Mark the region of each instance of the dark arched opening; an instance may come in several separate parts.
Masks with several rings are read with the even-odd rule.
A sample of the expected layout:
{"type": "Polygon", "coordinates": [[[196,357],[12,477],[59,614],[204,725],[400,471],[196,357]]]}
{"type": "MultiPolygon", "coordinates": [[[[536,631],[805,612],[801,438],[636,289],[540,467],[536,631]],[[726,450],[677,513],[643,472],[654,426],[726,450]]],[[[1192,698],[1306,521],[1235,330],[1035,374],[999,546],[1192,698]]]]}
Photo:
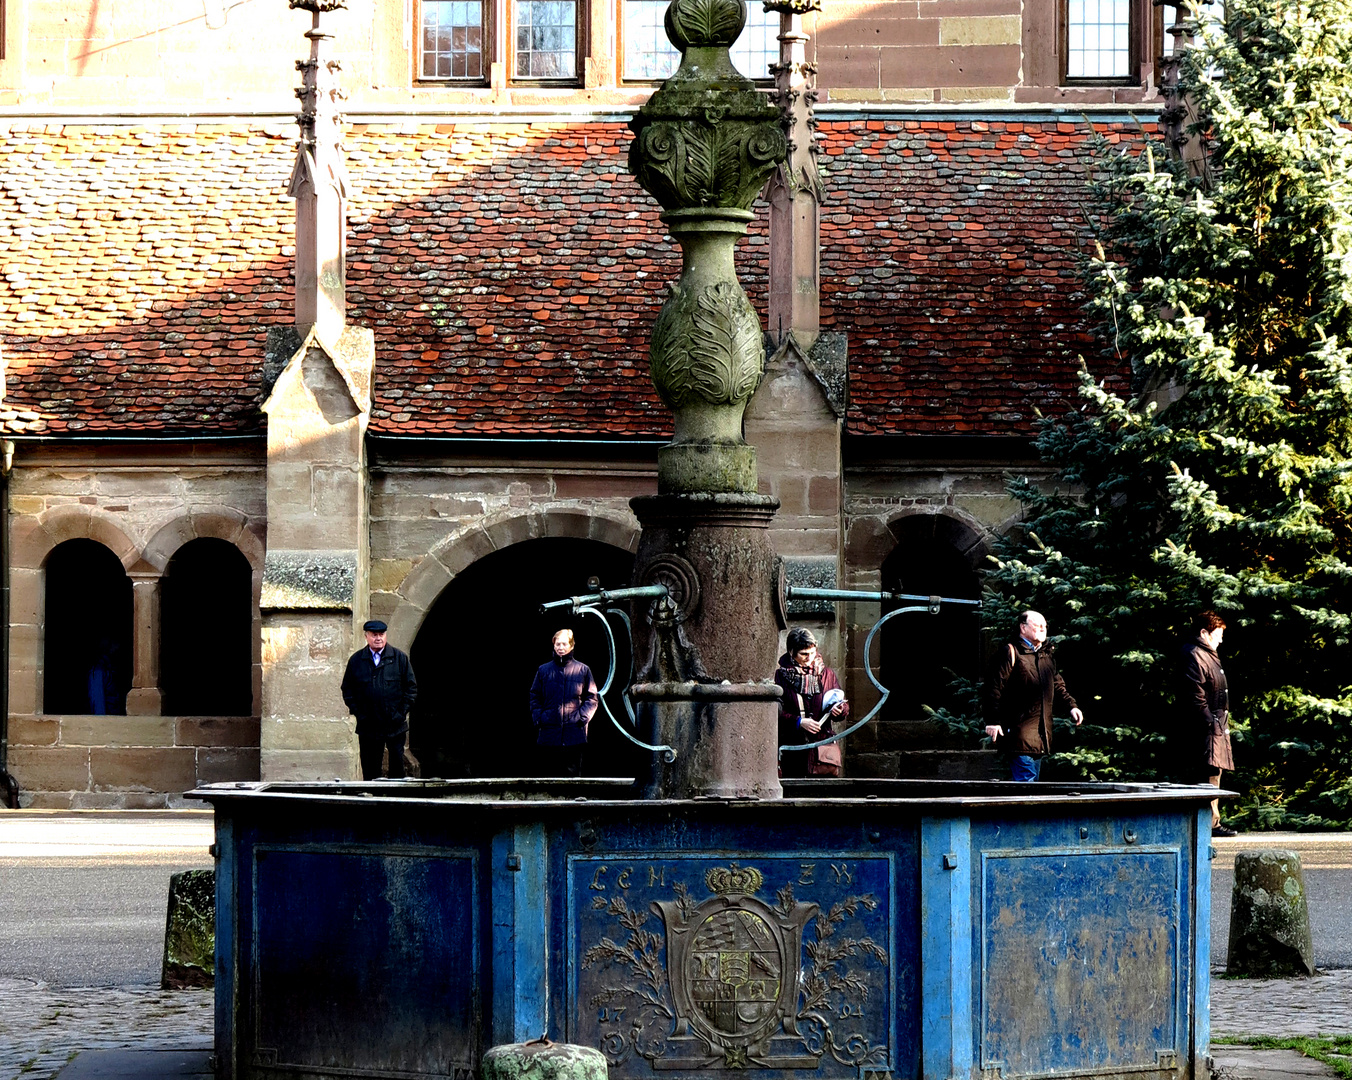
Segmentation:
{"type": "Polygon", "coordinates": [[[171,559],[161,583],[161,666],[162,712],[166,715],[193,716],[248,716],[253,714],[253,651],[252,568],[243,554],[232,544],[216,538],[199,538],[182,545],[171,559]]]}
{"type": "MultiPolygon", "coordinates": [[[[953,687],[954,678],[980,679],[982,650],[977,608],[963,605],[943,605],[938,614],[910,613],[897,616],[880,630],[881,681],[893,690],[886,707],[888,720],[916,722],[926,718],[924,706],[964,711],[967,705],[953,687]]],[[[941,514],[904,518],[892,528],[898,544],[883,564],[881,576],[883,591],[961,599],[980,599],[980,582],[971,553],[980,540],[962,524],[941,514]]],[[[916,602],[892,602],[883,606],[884,613],[916,602]]]]}
{"type": "MultiPolygon", "coordinates": [[[[541,616],[540,603],[587,592],[587,579],[595,575],[606,589],[625,586],[634,564],[632,553],[591,539],[542,538],[514,544],[480,559],[455,577],[428,613],[409,652],[420,690],[410,720],[410,749],[419,761],[423,777],[520,776],[530,768],[534,736],[527,698],[536,669],[551,658],[551,636],[564,626],[574,630],[576,657],[590,666],[600,687],[608,666],[608,643],[597,619],[555,612],[541,616]]],[[[635,776],[642,754],[616,731],[601,709],[591,723],[583,771],[590,776],[635,776]]],[[[617,629],[620,666],[608,702],[622,722],[626,720],[620,695],[628,680],[630,661],[627,638],[617,629]]]]}
{"type": "Polygon", "coordinates": [[[132,585],[121,562],[107,547],[93,540],[81,538],[66,541],[53,548],[45,564],[45,598],[43,711],[52,714],[126,714],[126,697],[131,684],[133,606],[132,585]]]}

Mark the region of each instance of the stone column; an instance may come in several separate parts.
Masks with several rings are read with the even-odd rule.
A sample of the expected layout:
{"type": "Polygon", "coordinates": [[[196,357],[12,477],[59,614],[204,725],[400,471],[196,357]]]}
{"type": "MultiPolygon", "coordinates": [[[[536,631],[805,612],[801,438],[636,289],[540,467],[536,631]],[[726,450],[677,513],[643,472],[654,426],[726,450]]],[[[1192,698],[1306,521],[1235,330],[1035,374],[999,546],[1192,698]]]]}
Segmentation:
{"type": "Polygon", "coordinates": [[[133,587],[133,655],[132,684],[126,699],[126,711],[128,715],[143,715],[158,716],[161,712],[161,691],[159,685],[160,653],[160,579],[158,575],[130,574],[133,587]]]}
{"type": "Polygon", "coordinates": [[[780,61],[771,68],[775,81],[775,95],[787,128],[788,156],[771,177],[765,191],[770,207],[770,255],[768,313],[769,333],[775,342],[792,332],[803,349],[810,349],[818,335],[820,314],[819,247],[820,204],[824,194],[816,162],[817,151],[813,106],[818,95],[815,86],[816,63],[808,61],[805,49],[811,38],[803,30],[803,15],[821,10],[821,0],[770,0],[765,9],[780,12],[780,61]]]}
{"type": "Polygon", "coordinates": [[[1187,95],[1180,93],[1179,82],[1184,54],[1192,47],[1199,17],[1197,8],[1210,0],[1183,0],[1175,5],[1175,22],[1167,31],[1172,40],[1171,52],[1162,59],[1161,86],[1165,99],[1165,105],[1160,118],[1166,140],[1185,165],[1192,176],[1202,176],[1209,168],[1205,137],[1187,130],[1199,120],[1194,103],[1187,95]]]}
{"type": "Polygon", "coordinates": [[[649,741],[674,747],[674,761],[655,756],[643,789],[648,797],[779,797],[774,671],[782,616],[780,566],[767,532],[778,502],[759,493],[755,451],[742,437],[743,412],[764,370],[764,342],[759,320],[736,277],[732,250],[753,216],[749,206],[788,151],[779,112],[733,66],[728,51],[746,22],[743,0],[673,0],[666,14],[667,34],[682,54],[681,65],[635,116],[628,165],[640,184],[664,206],[662,218],[683,250],[682,274],[657,318],[651,345],[651,374],[658,393],[674,413],[674,439],[659,451],[659,494],[631,502],[644,528],[635,562],[635,584],[665,584],[669,596],[634,607],[635,645],[640,671],[633,691],[649,741]]]}
{"type": "MultiPolygon", "coordinates": [[[[771,540],[784,558],[787,578],[792,585],[834,589],[840,584],[843,537],[843,484],[841,441],[847,389],[845,334],[820,332],[820,212],[826,195],[817,166],[815,63],[808,58],[804,17],[820,11],[820,0],[772,0],[766,8],[780,12],[780,61],[773,66],[775,96],[788,137],[788,156],[767,182],[770,245],[768,314],[770,350],[763,379],[747,409],[744,434],[759,452],[760,490],[780,500],[780,511],[771,528],[771,540]]],[[[817,634],[824,654],[841,670],[845,662],[834,604],[797,601],[788,607],[789,622],[810,626],[817,634]]]]}
{"type": "Polygon", "coordinates": [[[262,651],[261,772],[264,780],[316,780],[356,776],[356,738],[340,694],[341,676],[366,615],[369,592],[369,506],[365,451],[374,351],[372,331],[345,326],[343,251],[345,188],[336,64],[322,55],[330,36],[319,30],[320,13],[342,7],[344,0],[291,0],[291,5],[313,12],[310,58],[296,65],[302,73],[300,136],[289,192],[296,200],[296,326],[269,332],[268,355],[283,360],[263,409],[267,416],[267,546],[260,597],[262,651]]]}

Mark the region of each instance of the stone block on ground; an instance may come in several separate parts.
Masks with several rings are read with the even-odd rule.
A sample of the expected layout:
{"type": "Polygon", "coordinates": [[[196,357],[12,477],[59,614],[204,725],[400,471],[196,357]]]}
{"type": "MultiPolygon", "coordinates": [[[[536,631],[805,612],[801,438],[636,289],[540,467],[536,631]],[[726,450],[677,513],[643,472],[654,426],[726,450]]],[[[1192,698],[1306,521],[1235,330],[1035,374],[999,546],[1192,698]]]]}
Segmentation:
{"type": "Polygon", "coordinates": [[[161,985],[161,989],[176,989],[212,987],[214,983],[215,879],[214,870],[190,870],[173,874],[170,879],[161,985]]]}
{"type": "Polygon", "coordinates": [[[606,1080],[608,1073],[605,1056],[599,1051],[590,1047],[565,1043],[556,1043],[543,1038],[530,1042],[495,1046],[484,1055],[481,1070],[482,1080],[606,1080]]]}
{"type": "Polygon", "coordinates": [[[1227,975],[1264,978],[1315,974],[1305,885],[1299,853],[1288,850],[1270,850],[1259,852],[1239,852],[1235,860],[1227,968],[1227,975]]]}

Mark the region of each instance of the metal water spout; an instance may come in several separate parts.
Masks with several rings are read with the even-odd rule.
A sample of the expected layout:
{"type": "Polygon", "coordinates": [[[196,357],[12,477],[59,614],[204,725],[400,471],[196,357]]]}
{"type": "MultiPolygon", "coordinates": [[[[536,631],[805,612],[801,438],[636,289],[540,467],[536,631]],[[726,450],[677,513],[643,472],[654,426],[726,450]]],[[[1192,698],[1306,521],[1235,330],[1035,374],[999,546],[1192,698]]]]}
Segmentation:
{"type": "Polygon", "coordinates": [[[642,788],[649,798],[776,798],[783,794],[777,776],[777,689],[771,681],[784,622],[782,565],[767,536],[778,501],[759,494],[755,450],[742,437],[742,414],[762,375],[765,357],[761,321],[737,279],[733,248],[754,216],[750,205],[789,151],[780,112],[733,64],[728,52],[746,22],[744,0],[672,0],[664,21],[669,39],[682,53],[681,65],[633,118],[629,167],[641,185],[664,206],[662,218],[682,248],[682,271],[656,320],[651,345],[651,373],[657,392],[674,413],[674,439],[658,453],[658,495],[631,501],[644,529],[635,564],[635,586],[665,586],[665,594],[634,603],[635,654],[642,666],[632,690],[646,742],[672,749],[656,755],[642,788]]]}

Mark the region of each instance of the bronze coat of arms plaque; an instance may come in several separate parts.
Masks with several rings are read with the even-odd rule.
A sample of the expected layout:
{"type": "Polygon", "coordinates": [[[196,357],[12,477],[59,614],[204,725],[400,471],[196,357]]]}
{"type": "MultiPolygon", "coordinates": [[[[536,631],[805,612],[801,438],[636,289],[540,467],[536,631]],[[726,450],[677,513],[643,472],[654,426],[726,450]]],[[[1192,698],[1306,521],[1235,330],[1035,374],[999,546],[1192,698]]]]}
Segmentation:
{"type": "Polygon", "coordinates": [[[635,860],[633,852],[568,857],[572,995],[577,1014],[570,1018],[570,1039],[604,1049],[612,1077],[723,1069],[807,1071],[826,1076],[858,1076],[865,1071],[891,1071],[896,1019],[892,858],[875,853],[852,855],[742,857],[742,861],[654,853],[635,860]]]}

